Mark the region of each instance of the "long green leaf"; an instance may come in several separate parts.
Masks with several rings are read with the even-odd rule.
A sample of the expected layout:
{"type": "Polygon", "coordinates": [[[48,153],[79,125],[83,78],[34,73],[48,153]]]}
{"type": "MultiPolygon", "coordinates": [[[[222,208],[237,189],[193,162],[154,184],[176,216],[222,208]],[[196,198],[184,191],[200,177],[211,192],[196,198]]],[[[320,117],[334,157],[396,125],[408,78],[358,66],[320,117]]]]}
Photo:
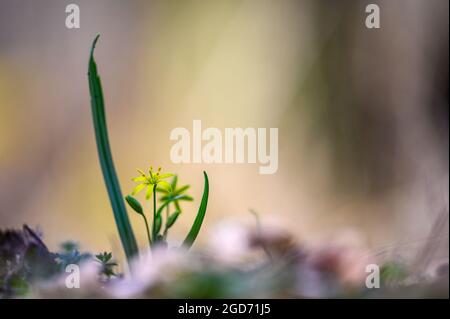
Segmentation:
{"type": "Polygon", "coordinates": [[[202,198],[200,206],[197,215],[191,228],[187,236],[183,242],[182,246],[188,250],[193,244],[201,228],[205,215],[207,207],[209,192],[209,183],[207,174],[204,172],[204,189],[202,198]]]}
{"type": "Polygon", "coordinates": [[[121,241],[128,261],[138,254],[138,249],[134,235],[129,221],[120,187],[114,166],[109,144],[105,115],[103,93],[100,78],[97,72],[97,67],[93,55],[96,43],[99,37],[98,34],[92,45],[90,56],[88,72],[90,94],[91,98],[91,104],[93,119],[96,141],[100,163],[115,219],[121,241]]]}
{"type": "Polygon", "coordinates": [[[157,214],[161,214],[164,208],[168,206],[171,203],[177,200],[186,200],[191,201],[193,200],[192,197],[191,197],[187,195],[177,195],[173,197],[172,197],[169,199],[164,201],[164,202],[159,208],[157,211],[157,214]]]}

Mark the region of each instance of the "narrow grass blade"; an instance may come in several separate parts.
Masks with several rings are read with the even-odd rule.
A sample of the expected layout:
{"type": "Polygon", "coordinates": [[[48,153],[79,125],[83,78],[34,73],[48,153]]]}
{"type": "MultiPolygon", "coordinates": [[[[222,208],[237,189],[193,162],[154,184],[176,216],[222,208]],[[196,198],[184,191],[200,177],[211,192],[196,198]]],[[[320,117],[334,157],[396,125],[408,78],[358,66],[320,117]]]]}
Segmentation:
{"type": "Polygon", "coordinates": [[[109,144],[105,115],[103,93],[100,78],[97,72],[97,67],[93,55],[96,43],[99,37],[99,34],[93,42],[90,55],[88,75],[91,100],[91,104],[95,134],[98,152],[101,168],[113,211],[116,224],[118,228],[119,235],[128,261],[133,257],[138,254],[138,248],[136,242],[127,214],[114,166],[109,144]]]}
{"type": "Polygon", "coordinates": [[[189,232],[182,245],[185,249],[189,249],[193,244],[201,228],[202,223],[206,212],[208,200],[209,192],[209,183],[207,174],[204,172],[204,189],[202,198],[200,206],[197,215],[191,228],[189,232]]]}

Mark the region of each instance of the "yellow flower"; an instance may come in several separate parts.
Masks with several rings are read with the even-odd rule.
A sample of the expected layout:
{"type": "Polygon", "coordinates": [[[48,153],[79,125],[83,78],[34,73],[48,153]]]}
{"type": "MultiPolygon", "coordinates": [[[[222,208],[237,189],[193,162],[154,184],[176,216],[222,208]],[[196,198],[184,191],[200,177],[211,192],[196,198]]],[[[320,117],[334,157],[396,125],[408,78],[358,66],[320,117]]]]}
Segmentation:
{"type": "Polygon", "coordinates": [[[148,176],[142,170],[138,169],[137,170],[141,175],[132,179],[135,182],[140,182],[132,191],[132,195],[136,194],[147,187],[146,197],[147,201],[152,196],[154,188],[157,186],[167,190],[171,192],[171,185],[169,182],[162,180],[171,177],[175,174],[167,173],[161,175],[161,168],[160,166],[155,174],[152,167],[150,167],[148,176]]]}

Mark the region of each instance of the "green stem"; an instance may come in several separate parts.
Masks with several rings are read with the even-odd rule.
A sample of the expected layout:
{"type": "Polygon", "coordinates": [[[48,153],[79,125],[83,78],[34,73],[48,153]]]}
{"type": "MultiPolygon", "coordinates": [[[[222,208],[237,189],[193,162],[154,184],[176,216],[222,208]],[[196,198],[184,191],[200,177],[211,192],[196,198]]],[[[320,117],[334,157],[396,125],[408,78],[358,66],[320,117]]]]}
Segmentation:
{"type": "Polygon", "coordinates": [[[169,205],[167,205],[166,210],[165,227],[163,234],[163,238],[165,241],[167,237],[168,229],[167,224],[169,216],[169,205]]]}
{"type": "Polygon", "coordinates": [[[152,241],[150,233],[148,221],[144,214],[141,215],[143,216],[146,228],[147,235],[148,237],[149,245],[151,248],[152,244],[152,241]]]}
{"type": "Polygon", "coordinates": [[[153,242],[157,241],[156,240],[156,204],[156,189],[157,185],[155,184],[153,187],[153,219],[152,232],[153,242]]]}

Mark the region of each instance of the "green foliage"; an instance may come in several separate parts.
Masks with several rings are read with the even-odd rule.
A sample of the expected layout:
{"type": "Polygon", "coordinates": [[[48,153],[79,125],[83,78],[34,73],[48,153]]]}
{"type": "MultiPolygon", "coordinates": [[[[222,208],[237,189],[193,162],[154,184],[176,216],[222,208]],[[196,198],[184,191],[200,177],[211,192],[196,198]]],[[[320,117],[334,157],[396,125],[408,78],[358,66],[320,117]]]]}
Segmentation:
{"type": "Polygon", "coordinates": [[[136,212],[141,215],[143,215],[143,209],[141,205],[138,200],[130,195],[127,195],[125,198],[130,207],[136,212]]]}
{"type": "Polygon", "coordinates": [[[91,98],[91,106],[97,146],[101,168],[113,211],[120,238],[127,258],[129,260],[138,254],[138,248],[136,242],[127,214],[115,169],[110,149],[105,116],[103,93],[100,78],[97,72],[97,67],[93,55],[96,43],[99,37],[97,36],[92,45],[90,56],[88,72],[90,94],[91,98]]]}
{"type": "Polygon", "coordinates": [[[61,250],[56,253],[56,260],[60,271],[65,271],[65,268],[70,264],[75,264],[79,265],[82,262],[87,260],[92,257],[90,253],[81,253],[79,250],[79,246],[76,242],[72,241],[67,241],[60,244],[61,250]]]}
{"type": "Polygon", "coordinates": [[[22,229],[14,230],[4,230],[0,229],[0,298],[8,298],[16,296],[22,296],[27,293],[29,284],[37,280],[49,279],[59,272],[59,268],[56,260],[56,254],[49,251],[44,243],[41,239],[40,234],[24,224],[22,229]]]}
{"type": "Polygon", "coordinates": [[[198,235],[206,213],[207,206],[209,194],[209,183],[207,174],[204,172],[204,190],[200,206],[197,215],[191,228],[188,234],[183,243],[183,248],[189,249],[193,244],[198,235]]]}
{"type": "Polygon", "coordinates": [[[60,244],[61,250],[64,252],[71,252],[75,250],[78,250],[79,246],[78,243],[74,241],[69,240],[60,244]]]}
{"type": "Polygon", "coordinates": [[[143,211],[142,205],[141,205],[137,199],[130,195],[127,195],[125,198],[129,206],[137,213],[143,217],[145,224],[149,245],[152,246],[152,238],[150,234],[150,231],[148,221],[143,211]]]}
{"type": "MultiPolygon", "coordinates": [[[[125,200],[132,209],[144,218],[150,248],[156,241],[160,242],[165,241],[169,229],[175,224],[181,212],[181,201],[193,201],[193,198],[185,193],[189,188],[189,184],[177,188],[178,177],[170,173],[161,174],[161,167],[155,172],[151,166],[147,174],[140,169],[138,177],[133,178],[133,181],[138,182],[130,195],[126,196],[125,200]],[[148,201],[153,195],[153,216],[152,231],[150,232],[149,225],[142,206],[137,199],[132,196],[137,194],[147,188],[145,197],[148,201]],[[157,209],[156,191],[164,193],[160,199],[162,205],[157,209]],[[163,224],[162,209],[166,208],[165,224],[163,233],[161,234],[163,224]],[[174,176],[171,184],[163,179],[174,176]],[[175,211],[170,214],[170,206],[174,206],[175,211]]],[[[113,211],[120,238],[128,260],[138,254],[137,244],[129,221],[119,183],[116,173],[110,149],[106,123],[103,93],[100,78],[97,71],[97,66],[93,54],[99,35],[93,42],[90,55],[88,76],[91,99],[91,105],[96,141],[101,168],[113,211]]],[[[206,212],[209,190],[208,177],[204,171],[205,185],[201,203],[195,220],[186,238],[183,243],[183,247],[187,248],[191,247],[199,233],[206,212]]]]}
{"type": "Polygon", "coordinates": [[[394,284],[399,282],[406,278],[408,276],[407,267],[404,265],[400,263],[392,261],[384,263],[380,270],[380,279],[383,284],[394,284]]]}
{"type": "Polygon", "coordinates": [[[101,253],[94,256],[97,258],[98,262],[99,261],[102,263],[106,263],[110,261],[112,257],[112,253],[102,252],[104,253],[101,253]]]}
{"type": "MultiPolygon", "coordinates": [[[[147,194],[145,198],[149,201],[149,193],[153,198],[153,217],[152,234],[150,234],[147,220],[141,204],[137,199],[128,194],[125,198],[130,207],[144,218],[149,239],[150,247],[155,243],[166,245],[166,240],[169,230],[176,222],[182,211],[181,202],[186,201],[193,201],[193,198],[185,193],[190,187],[188,184],[177,188],[178,176],[174,176],[170,184],[160,180],[174,175],[172,174],[160,174],[161,168],[155,174],[151,167],[147,176],[143,171],[138,170],[141,175],[132,180],[139,183],[133,190],[131,194],[135,194],[147,187],[147,194]],[[157,208],[156,192],[163,193],[159,200],[159,208],[157,208]],[[167,211],[163,219],[163,211],[167,211]],[[171,212],[172,208],[175,211],[171,212]]],[[[191,247],[199,233],[206,212],[209,190],[209,184],[206,172],[204,172],[205,185],[201,203],[195,220],[191,229],[183,243],[183,247],[187,248],[191,247]]]]}
{"type": "Polygon", "coordinates": [[[190,187],[190,185],[185,185],[177,188],[178,177],[179,176],[175,175],[172,180],[170,189],[157,187],[157,191],[163,193],[163,195],[160,199],[161,202],[168,204],[172,202],[178,212],[182,212],[181,207],[179,201],[193,201],[193,198],[185,193],[190,187]]]}
{"type": "Polygon", "coordinates": [[[168,217],[166,224],[166,228],[168,229],[173,226],[173,225],[176,221],[178,217],[181,214],[179,213],[181,212],[177,211],[175,212],[168,217]]]}
{"type": "Polygon", "coordinates": [[[155,218],[155,222],[154,220],[155,226],[155,232],[156,236],[158,236],[160,232],[162,224],[162,218],[161,214],[157,214],[155,218]]]}
{"type": "Polygon", "coordinates": [[[112,253],[110,253],[105,252],[95,255],[97,261],[101,264],[102,268],[101,269],[101,273],[105,278],[107,280],[114,276],[118,276],[114,269],[116,266],[117,268],[117,263],[113,261],[112,260],[112,253]]]}

